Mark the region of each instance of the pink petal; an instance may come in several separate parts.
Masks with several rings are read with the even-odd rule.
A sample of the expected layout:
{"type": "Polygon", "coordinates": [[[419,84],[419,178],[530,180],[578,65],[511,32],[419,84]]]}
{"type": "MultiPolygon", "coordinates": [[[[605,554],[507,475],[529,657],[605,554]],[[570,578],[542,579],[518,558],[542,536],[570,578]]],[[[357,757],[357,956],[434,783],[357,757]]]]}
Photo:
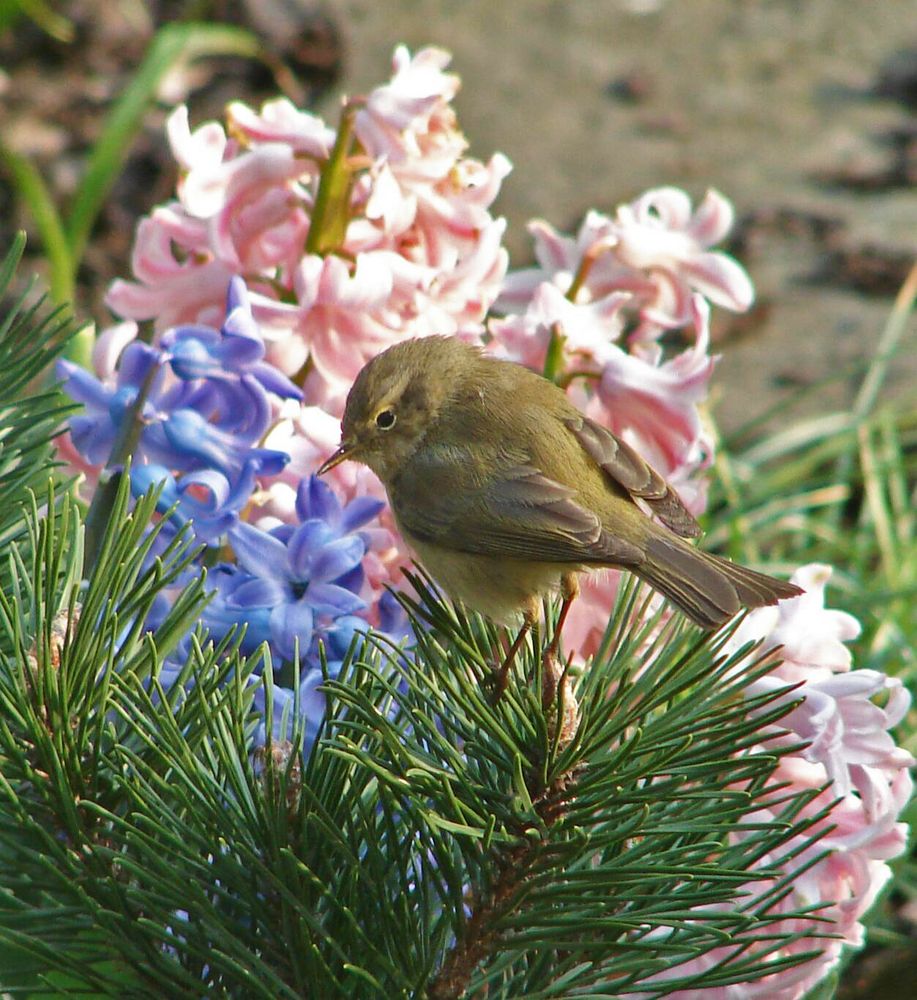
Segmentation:
{"type": "Polygon", "coordinates": [[[185,105],[179,105],[169,116],[166,123],[166,128],[168,139],[172,153],[179,165],[188,171],[203,168],[209,170],[214,168],[222,162],[227,146],[227,139],[225,131],[219,123],[211,121],[199,126],[193,133],[190,131],[188,110],[185,105]]]}
{"type": "Polygon", "coordinates": [[[323,160],[328,159],[336,135],[320,118],[296,108],[287,98],[278,98],[264,103],[259,114],[241,102],[235,101],[227,106],[227,121],[234,132],[240,132],[255,143],[282,143],[297,152],[323,160]]]}
{"type": "Polygon", "coordinates": [[[731,202],[714,189],[709,189],[690,222],[688,228],[692,236],[703,246],[710,246],[719,242],[728,234],[734,224],[734,210],[731,202]]]}

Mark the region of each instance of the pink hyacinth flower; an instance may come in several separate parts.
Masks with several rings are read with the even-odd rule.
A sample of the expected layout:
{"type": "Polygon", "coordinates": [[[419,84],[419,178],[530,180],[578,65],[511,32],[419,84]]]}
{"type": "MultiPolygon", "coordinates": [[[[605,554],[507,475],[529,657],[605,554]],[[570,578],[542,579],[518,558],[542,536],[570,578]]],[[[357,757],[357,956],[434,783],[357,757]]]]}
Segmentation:
{"type": "Polygon", "coordinates": [[[605,358],[596,401],[589,406],[590,414],[609,426],[634,446],[647,461],[666,477],[673,477],[687,466],[695,467],[712,458],[713,446],[701,419],[698,407],[706,398],[715,360],[709,354],[709,307],[698,294],[690,300],[696,340],[693,346],[659,365],[627,353],[615,345],[610,345],[610,354],[605,358]]]}
{"type": "MultiPolygon", "coordinates": [[[[358,255],[352,274],[345,260],[335,256],[306,255],[300,261],[294,276],[295,303],[285,303],[252,294],[253,311],[267,342],[294,337],[302,342],[321,381],[325,398],[338,397],[347,390],[366,361],[403,336],[397,326],[386,322],[398,318],[391,315],[379,316],[388,304],[395,282],[391,261],[388,254],[376,252],[358,255]]],[[[268,356],[273,360],[274,352],[269,346],[268,356]]]]}
{"type": "Polygon", "coordinates": [[[624,327],[623,311],[632,297],[626,292],[614,292],[601,299],[582,304],[572,303],[555,284],[543,281],[536,289],[524,314],[491,321],[489,328],[494,338],[493,348],[496,353],[538,371],[543,371],[553,333],[562,338],[565,372],[587,372],[599,377],[604,366],[623,353],[613,342],[620,338],[624,327]]]}
{"type": "MultiPolygon", "coordinates": [[[[748,685],[749,696],[771,693],[790,682],[801,685],[783,696],[786,702],[804,699],[775,728],[789,731],[783,741],[795,746],[801,739],[809,743],[798,755],[781,758],[771,781],[775,788],[785,783],[786,792],[817,791],[801,815],[817,820],[812,830],[785,846],[789,893],[779,904],[778,913],[820,904],[819,915],[831,921],[824,928],[835,940],[816,937],[817,927],[781,953],[786,955],[819,949],[818,957],[756,981],[702,992],[704,997],[798,1000],[838,964],[844,944],[860,946],[865,938],[862,918],[892,874],[886,861],[905,851],[908,827],[898,819],[912,796],[911,755],[896,746],[888,730],[902,719],[911,701],[899,681],[874,670],[851,671],[849,651],[841,644],[859,634],[859,623],[851,615],[824,607],[824,592],[831,568],[816,564],[799,568],[792,579],[806,590],[805,595],[750,613],[732,638],[732,649],[752,639],[764,639],[764,648],[778,648],[782,660],[771,673],[748,685]],[[885,702],[872,701],[879,694],[885,702]]],[[[662,978],[700,971],[727,956],[725,948],[694,962],[671,969],[662,978]]],[[[748,819],[772,822],[778,819],[778,811],[765,806],[748,819]]],[[[699,991],[684,990],[672,994],[680,1000],[701,1000],[699,991]]],[[[787,921],[772,930],[806,930],[787,921]]]]}
{"type": "Polygon", "coordinates": [[[734,221],[731,204],[715,191],[709,191],[694,213],[688,195],[676,188],[661,188],[647,192],[633,202],[619,207],[613,219],[595,211],[588,213],[575,237],[563,236],[542,220],[530,224],[538,267],[510,274],[496,307],[519,312],[541,282],[548,280],[568,294],[576,281],[575,302],[588,301],[617,292],[630,292],[639,321],[629,336],[632,351],[656,363],[661,353],[656,340],[663,331],[679,328],[691,321],[691,297],[698,293],[717,304],[736,311],[746,310],[753,300],[753,287],[744,269],[728,255],[709,248],[724,237],[734,221]]]}
{"type": "Polygon", "coordinates": [[[615,219],[614,230],[616,237],[615,253],[620,261],[638,270],[648,271],[662,281],[659,301],[647,309],[659,314],[655,319],[665,326],[680,325],[688,319],[690,311],[690,291],[699,292],[713,303],[735,311],[743,311],[751,305],[754,295],[753,287],[744,269],[728,255],[708,249],[723,238],[732,226],[734,216],[731,204],[716,191],[708,191],[702,203],[693,214],[689,197],[677,188],[667,187],[648,191],[630,204],[619,207],[615,219]]]}
{"type": "Polygon", "coordinates": [[[334,144],[335,132],[316,116],[298,109],[286,98],[277,98],[264,103],[259,114],[239,101],[230,102],[226,110],[227,122],[230,133],[243,138],[250,145],[272,144],[277,143],[290,147],[298,156],[323,161],[327,159],[334,144]]]}
{"type": "Polygon", "coordinates": [[[847,613],[825,607],[825,590],[832,568],[818,563],[799,568],[792,579],[806,591],[800,597],[780,602],[777,608],[752,611],[733,638],[734,645],[761,638],[765,648],[779,648],[780,662],[773,672],[750,685],[749,694],[775,690],[789,684],[800,685],[783,697],[786,702],[804,700],[780,721],[780,728],[789,731],[792,742],[807,741],[804,758],[821,766],[839,796],[859,795],[869,824],[894,809],[889,795],[893,782],[915,762],[911,755],[897,746],[889,731],[903,719],[910,705],[910,695],[899,680],[874,670],[851,670],[850,652],[842,644],[860,634],[859,622],[847,613]]]}
{"type": "Polygon", "coordinates": [[[443,72],[452,57],[443,50],[432,47],[422,49],[412,56],[405,46],[397,46],[393,58],[393,74],[389,82],[373,89],[355,118],[354,131],[371,157],[382,157],[391,163],[396,174],[429,181],[443,178],[468,144],[455,126],[454,114],[448,106],[460,86],[458,76],[443,72]]]}
{"type": "Polygon", "coordinates": [[[234,272],[227,264],[211,257],[207,223],[191,218],[179,204],[171,203],[158,207],[138,224],[132,256],[132,268],[136,281],[114,280],[106,297],[106,304],[117,314],[126,319],[154,321],[156,332],[188,323],[200,323],[218,328],[225,313],[225,290],[234,272]]]}

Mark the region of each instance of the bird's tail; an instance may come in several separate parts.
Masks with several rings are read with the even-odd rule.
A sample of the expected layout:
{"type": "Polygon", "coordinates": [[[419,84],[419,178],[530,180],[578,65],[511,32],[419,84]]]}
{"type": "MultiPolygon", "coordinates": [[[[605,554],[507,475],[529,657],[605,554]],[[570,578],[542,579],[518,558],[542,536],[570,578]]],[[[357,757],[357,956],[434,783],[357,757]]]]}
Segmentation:
{"type": "Polygon", "coordinates": [[[649,538],[646,544],[646,558],[635,572],[666,597],[694,622],[704,628],[716,628],[742,609],[776,604],[778,600],[797,596],[803,591],[792,583],[782,581],[698,549],[674,536],[661,531],[649,538]]]}

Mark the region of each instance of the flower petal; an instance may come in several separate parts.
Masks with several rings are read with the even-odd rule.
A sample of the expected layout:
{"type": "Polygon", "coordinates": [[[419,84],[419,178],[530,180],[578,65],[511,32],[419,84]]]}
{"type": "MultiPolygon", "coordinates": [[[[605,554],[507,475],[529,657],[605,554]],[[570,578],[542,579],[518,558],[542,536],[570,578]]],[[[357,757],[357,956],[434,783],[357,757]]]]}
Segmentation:
{"type": "Polygon", "coordinates": [[[292,575],[287,547],[270,534],[264,532],[242,521],[231,531],[230,540],[240,566],[262,579],[268,580],[272,579],[284,583],[290,580],[292,575]]]}
{"type": "Polygon", "coordinates": [[[351,534],[336,540],[322,547],[311,561],[311,580],[323,582],[335,580],[347,573],[359,564],[365,552],[364,542],[359,535],[351,534]]]}
{"type": "Polygon", "coordinates": [[[341,515],[341,505],[336,495],[329,485],[314,475],[302,479],[298,488],[296,506],[297,513],[302,521],[309,519],[319,519],[335,525],[339,522],[341,515]]]}
{"type": "Polygon", "coordinates": [[[341,532],[350,532],[361,526],[375,517],[385,508],[384,502],[376,498],[368,496],[354,498],[345,508],[341,519],[340,528],[341,532]]]}
{"type": "Polygon", "coordinates": [[[366,605],[364,601],[350,591],[331,583],[316,582],[309,585],[306,596],[309,603],[317,612],[336,615],[345,614],[351,614],[364,609],[366,605]]]}
{"type": "Polygon", "coordinates": [[[278,605],[271,614],[271,632],[273,641],[284,658],[290,659],[295,655],[297,640],[300,656],[305,656],[312,642],[314,619],[313,608],[304,600],[278,605]]]}
{"type": "Polygon", "coordinates": [[[326,523],[318,519],[311,519],[295,527],[286,543],[293,577],[297,581],[305,581],[310,577],[312,562],[316,555],[333,537],[332,531],[326,523]]]}
{"type": "Polygon", "coordinates": [[[288,595],[287,591],[277,580],[253,577],[237,585],[225,604],[229,607],[251,610],[258,608],[268,608],[273,609],[286,602],[288,595]]]}

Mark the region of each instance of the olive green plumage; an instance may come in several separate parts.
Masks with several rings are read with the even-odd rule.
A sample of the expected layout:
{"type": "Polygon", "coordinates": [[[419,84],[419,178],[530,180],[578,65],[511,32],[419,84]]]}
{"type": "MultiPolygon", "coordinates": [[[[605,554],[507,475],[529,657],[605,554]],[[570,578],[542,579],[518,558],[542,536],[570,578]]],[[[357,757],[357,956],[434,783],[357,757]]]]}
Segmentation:
{"type": "Polygon", "coordinates": [[[628,569],[651,584],[701,627],[717,627],[743,607],[758,607],[800,593],[797,587],[698,550],[683,539],[700,535],[699,527],[674,490],[621,439],[581,414],[557,386],[524,367],[489,356],[455,338],[431,337],[396,344],[369,362],[359,374],[349,394],[342,423],[342,445],[320,472],[350,457],[369,466],[384,483],[398,527],[427,570],[451,596],[500,621],[519,611],[530,615],[537,600],[570,573],[610,566],[628,569]]]}

